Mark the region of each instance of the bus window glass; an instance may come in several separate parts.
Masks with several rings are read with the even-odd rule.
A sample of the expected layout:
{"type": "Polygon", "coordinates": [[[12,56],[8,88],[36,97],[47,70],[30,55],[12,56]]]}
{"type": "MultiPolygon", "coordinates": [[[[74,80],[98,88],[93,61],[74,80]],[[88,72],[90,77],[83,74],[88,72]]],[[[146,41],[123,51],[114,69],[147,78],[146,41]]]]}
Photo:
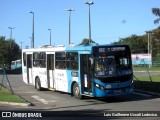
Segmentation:
{"type": "Polygon", "coordinates": [[[119,64],[120,68],[126,69],[124,68],[129,68],[129,63],[130,65],[128,56],[122,56],[124,57],[119,57],[119,64]]]}
{"type": "Polygon", "coordinates": [[[35,67],[39,67],[39,53],[37,52],[35,53],[33,53],[33,66],[35,67]]]}
{"type": "Polygon", "coordinates": [[[11,64],[11,68],[12,70],[15,69],[16,65],[16,61],[12,61],[11,64]]]}
{"type": "Polygon", "coordinates": [[[117,71],[127,70],[131,69],[130,67],[129,56],[126,54],[116,54],[118,55],[106,56],[108,55],[104,56],[97,56],[94,58],[95,62],[95,76],[100,77],[104,77],[108,76],[108,77],[112,76],[116,76],[117,74],[116,70],[117,71]]]}
{"type": "Polygon", "coordinates": [[[56,64],[55,65],[56,69],[65,69],[66,67],[65,57],[65,53],[63,52],[58,52],[55,54],[56,58],[55,62],[56,64]]]}
{"type": "Polygon", "coordinates": [[[45,68],[46,66],[46,53],[45,52],[41,52],[40,55],[39,63],[41,68],[45,68]]]}
{"type": "Polygon", "coordinates": [[[34,67],[38,67],[45,68],[46,66],[46,53],[42,52],[40,53],[37,52],[33,53],[33,65],[34,67]]]}
{"type": "Polygon", "coordinates": [[[26,53],[23,53],[23,63],[25,67],[26,65],[26,53]]]}
{"type": "Polygon", "coordinates": [[[95,72],[96,76],[101,76],[114,75],[116,70],[115,69],[115,57],[113,56],[99,56],[95,58],[95,72]]]}
{"type": "Polygon", "coordinates": [[[72,52],[70,52],[66,54],[67,64],[67,69],[79,70],[78,69],[78,53],[74,52],[76,53],[72,52]]]}

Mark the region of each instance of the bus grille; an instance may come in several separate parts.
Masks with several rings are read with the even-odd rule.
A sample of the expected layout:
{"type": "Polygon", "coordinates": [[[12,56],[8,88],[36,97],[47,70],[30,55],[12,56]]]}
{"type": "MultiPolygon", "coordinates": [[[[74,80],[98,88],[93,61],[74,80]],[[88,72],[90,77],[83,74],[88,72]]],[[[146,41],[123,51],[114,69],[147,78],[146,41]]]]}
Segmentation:
{"type": "Polygon", "coordinates": [[[106,83],[113,83],[124,82],[130,80],[132,78],[132,74],[128,75],[126,75],[113,77],[102,78],[98,78],[101,82],[106,83]]]}

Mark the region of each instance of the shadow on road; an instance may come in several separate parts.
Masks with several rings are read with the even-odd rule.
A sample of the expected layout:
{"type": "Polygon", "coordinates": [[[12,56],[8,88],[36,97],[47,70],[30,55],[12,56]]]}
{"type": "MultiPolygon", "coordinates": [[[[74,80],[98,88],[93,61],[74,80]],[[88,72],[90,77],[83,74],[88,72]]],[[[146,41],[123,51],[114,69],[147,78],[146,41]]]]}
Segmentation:
{"type": "Polygon", "coordinates": [[[160,82],[156,82],[146,81],[134,81],[134,85],[136,89],[147,91],[158,93],[160,94],[160,82]]]}

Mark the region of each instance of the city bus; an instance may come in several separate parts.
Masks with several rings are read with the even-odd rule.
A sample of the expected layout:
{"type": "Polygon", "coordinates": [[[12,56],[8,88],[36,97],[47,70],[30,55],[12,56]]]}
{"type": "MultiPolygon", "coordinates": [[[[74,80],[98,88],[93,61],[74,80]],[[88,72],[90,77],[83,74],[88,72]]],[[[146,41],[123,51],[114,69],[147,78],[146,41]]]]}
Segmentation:
{"type": "Polygon", "coordinates": [[[11,70],[18,70],[22,69],[22,63],[21,59],[17,59],[19,60],[12,61],[11,64],[11,70]]]}
{"type": "Polygon", "coordinates": [[[53,47],[47,47],[27,49],[22,49],[22,65],[23,81],[28,84],[34,85],[37,90],[42,90],[42,88],[53,89],[57,91],[60,91],[68,93],[77,98],[80,99],[84,96],[97,97],[102,97],[115,96],[127,94],[131,94],[133,91],[133,75],[131,57],[131,53],[130,49],[128,45],[114,45],[84,45],[64,47],[65,46],[53,47]]]}

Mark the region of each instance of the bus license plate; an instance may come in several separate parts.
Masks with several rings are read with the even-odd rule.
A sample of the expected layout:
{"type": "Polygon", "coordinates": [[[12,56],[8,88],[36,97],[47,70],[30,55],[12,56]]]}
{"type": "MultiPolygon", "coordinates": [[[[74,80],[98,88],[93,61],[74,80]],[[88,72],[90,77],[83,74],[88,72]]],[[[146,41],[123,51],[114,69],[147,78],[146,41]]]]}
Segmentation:
{"type": "Polygon", "coordinates": [[[120,89],[118,90],[114,90],[114,93],[121,93],[123,91],[120,89]]]}

